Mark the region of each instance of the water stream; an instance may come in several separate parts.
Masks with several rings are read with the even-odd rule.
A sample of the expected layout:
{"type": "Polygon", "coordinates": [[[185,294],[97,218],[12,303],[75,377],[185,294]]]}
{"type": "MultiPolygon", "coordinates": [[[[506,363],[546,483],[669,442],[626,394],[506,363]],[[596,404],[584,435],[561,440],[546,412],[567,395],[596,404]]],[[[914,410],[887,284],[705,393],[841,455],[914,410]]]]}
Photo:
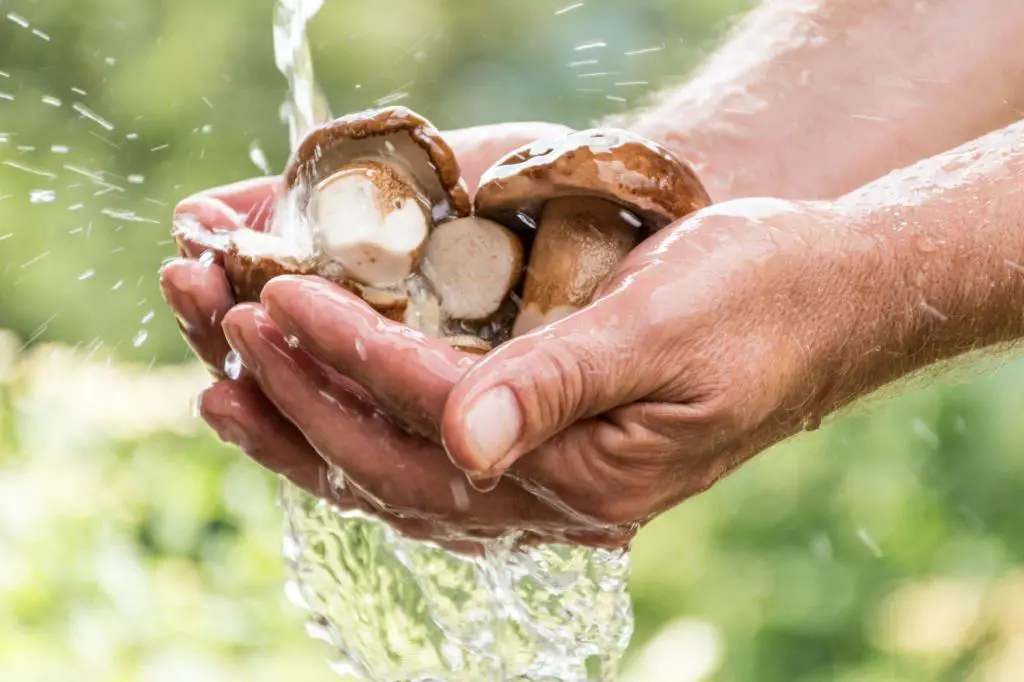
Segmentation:
{"type": "MultiPolygon", "coordinates": [[[[331,645],[331,665],[343,680],[379,682],[602,681],[614,680],[620,659],[632,635],[633,621],[628,591],[629,559],[625,553],[552,545],[524,550],[514,549],[515,537],[492,542],[481,559],[456,555],[431,544],[404,538],[385,524],[356,512],[342,512],[283,481],[281,498],[287,520],[283,548],[289,575],[287,593],[292,602],[309,613],[308,632],[331,645]]],[[[272,27],[276,61],[289,86],[282,110],[293,150],[310,129],[331,119],[329,104],[315,76],[306,30],[325,0],[278,0],[272,27]]]]}

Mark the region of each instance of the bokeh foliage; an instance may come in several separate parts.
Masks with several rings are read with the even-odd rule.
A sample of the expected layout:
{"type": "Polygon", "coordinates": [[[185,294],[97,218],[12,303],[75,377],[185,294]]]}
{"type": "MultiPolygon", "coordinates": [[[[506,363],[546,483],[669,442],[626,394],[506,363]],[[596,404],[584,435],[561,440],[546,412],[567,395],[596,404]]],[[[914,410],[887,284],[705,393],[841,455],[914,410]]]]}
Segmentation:
{"type": "MultiPolygon", "coordinates": [[[[210,437],[191,414],[189,403],[206,379],[192,364],[157,291],[155,271],[172,252],[166,235],[172,205],[191,192],[258,173],[249,156],[254,144],[280,169],[287,150],[278,110],[285,84],[275,70],[270,38],[271,0],[0,0],[0,325],[15,334],[0,337],[0,681],[330,680],[320,648],[304,637],[298,612],[282,599],[274,480],[210,437]],[[74,105],[83,105],[107,123],[80,116],[74,105]]],[[[712,490],[646,528],[636,546],[633,588],[638,618],[634,679],[731,682],[1006,681],[1024,677],[1024,403],[1024,367],[1010,364],[953,386],[938,386],[879,404],[773,450],[712,490]]],[[[329,0],[313,31],[317,68],[338,113],[397,96],[446,128],[512,119],[549,119],[579,126],[626,107],[686,73],[749,3],[743,0],[592,0],[559,15],[570,0],[329,0]],[[608,47],[577,52],[576,47],[600,39],[608,47]],[[624,53],[650,46],[662,51],[627,57],[624,53]]]]}

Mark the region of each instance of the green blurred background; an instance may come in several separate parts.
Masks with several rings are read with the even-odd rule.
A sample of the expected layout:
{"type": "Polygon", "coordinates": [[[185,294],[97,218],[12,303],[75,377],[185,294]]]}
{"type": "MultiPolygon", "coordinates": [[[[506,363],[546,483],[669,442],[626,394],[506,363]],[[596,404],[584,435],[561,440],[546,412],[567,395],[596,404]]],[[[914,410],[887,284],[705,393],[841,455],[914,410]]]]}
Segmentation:
{"type": "MultiPolygon", "coordinates": [[[[278,114],[285,84],[273,65],[270,0],[0,0],[0,329],[0,404],[0,681],[330,681],[323,650],[304,636],[300,614],[282,599],[276,481],[212,438],[192,414],[192,401],[207,379],[190,360],[156,286],[156,269],[173,252],[167,236],[174,201],[196,190],[258,174],[252,149],[262,150],[275,171],[284,163],[287,137],[278,114]]],[[[1024,671],[1024,365],[1008,364],[958,382],[883,400],[770,452],[712,490],[646,528],[634,550],[637,632],[629,663],[631,679],[649,682],[863,682],[880,680],[1019,682],[1024,671]]],[[[644,94],[683,77],[752,3],[746,0],[329,0],[312,30],[316,68],[338,113],[397,98],[446,128],[512,119],[548,119],[579,126],[642,101],[644,94]],[[574,48],[595,40],[608,47],[581,52],[574,48]]]]}

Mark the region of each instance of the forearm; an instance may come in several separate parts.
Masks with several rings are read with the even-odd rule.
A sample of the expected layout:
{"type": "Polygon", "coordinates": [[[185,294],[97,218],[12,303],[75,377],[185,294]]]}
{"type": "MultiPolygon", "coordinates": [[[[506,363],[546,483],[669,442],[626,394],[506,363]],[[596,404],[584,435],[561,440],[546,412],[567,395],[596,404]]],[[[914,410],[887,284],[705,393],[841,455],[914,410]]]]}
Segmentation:
{"type": "Polygon", "coordinates": [[[656,104],[610,122],[659,141],[697,165],[715,201],[744,196],[772,196],[784,198],[834,198],[894,169],[957,145],[1017,119],[1024,80],[1024,3],[1017,0],[931,0],[927,2],[895,2],[891,0],[834,0],[808,3],[804,0],[765,0],[687,84],[662,94],[656,104]]]}
{"type": "Polygon", "coordinates": [[[862,385],[847,385],[844,392],[854,395],[939,362],[973,351],[1024,340],[1024,120],[963,146],[891,174],[839,199],[834,206],[842,222],[853,226],[849,259],[864,259],[862,297],[836,346],[844,349],[848,364],[843,374],[862,385]]]}

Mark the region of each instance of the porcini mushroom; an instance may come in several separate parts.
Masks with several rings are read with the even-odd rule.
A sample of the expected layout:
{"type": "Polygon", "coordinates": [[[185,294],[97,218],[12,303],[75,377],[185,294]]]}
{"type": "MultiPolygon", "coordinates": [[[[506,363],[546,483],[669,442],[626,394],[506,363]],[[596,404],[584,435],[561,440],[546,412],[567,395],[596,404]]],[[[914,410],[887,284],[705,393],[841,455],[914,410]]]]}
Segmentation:
{"type": "Polygon", "coordinates": [[[596,289],[640,240],[712,202],[691,166],[660,146],[637,135],[618,129],[593,129],[572,133],[561,139],[539,141],[516,150],[490,168],[483,177],[475,199],[475,216],[496,221],[533,238],[522,297],[522,307],[512,330],[513,337],[565,317],[589,303],[596,289]]]}
{"type": "Polygon", "coordinates": [[[471,203],[455,155],[428,120],[403,107],[392,107],[342,116],[312,131],[300,144],[283,174],[285,192],[281,193],[269,231],[262,233],[248,230],[206,235],[198,226],[175,226],[190,233],[176,235],[222,252],[225,269],[238,301],[256,301],[267,281],[282,274],[313,274],[325,277],[357,294],[379,313],[436,337],[451,337],[450,345],[472,352],[485,352],[491,345],[458,324],[463,319],[471,322],[483,319],[497,311],[522,274],[522,248],[516,236],[503,226],[470,217],[471,203]]]}

